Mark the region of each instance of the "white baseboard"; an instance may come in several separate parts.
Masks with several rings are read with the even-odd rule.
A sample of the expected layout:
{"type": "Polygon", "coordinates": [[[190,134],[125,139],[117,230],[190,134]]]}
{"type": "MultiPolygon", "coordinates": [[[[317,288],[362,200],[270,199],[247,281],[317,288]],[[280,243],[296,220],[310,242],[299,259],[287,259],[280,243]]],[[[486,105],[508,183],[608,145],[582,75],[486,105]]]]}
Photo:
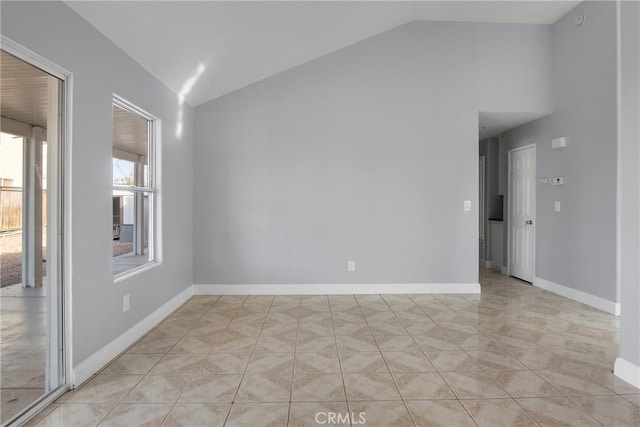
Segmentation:
{"type": "Polygon", "coordinates": [[[614,374],[621,379],[626,382],[639,389],[640,389],[640,366],[634,364],[622,358],[618,357],[615,362],[614,369],[614,374]]]}
{"type": "Polygon", "coordinates": [[[480,294],[480,283],[400,283],[398,284],[194,284],[194,295],[329,295],[352,294],[480,294]]]}
{"type": "Polygon", "coordinates": [[[175,310],[188,300],[193,294],[193,287],[191,285],[166,303],[129,329],[117,338],[73,368],[72,379],[72,388],[80,385],[105,366],[114,358],[133,344],[175,310]]]}
{"type": "Polygon", "coordinates": [[[502,266],[500,269],[501,274],[504,275],[508,276],[509,274],[509,272],[508,267],[506,267],[502,266]]]}
{"type": "Polygon", "coordinates": [[[535,286],[565,297],[601,310],[616,315],[620,315],[620,304],[594,295],[559,284],[537,277],[535,277],[533,284],[535,286]]]}

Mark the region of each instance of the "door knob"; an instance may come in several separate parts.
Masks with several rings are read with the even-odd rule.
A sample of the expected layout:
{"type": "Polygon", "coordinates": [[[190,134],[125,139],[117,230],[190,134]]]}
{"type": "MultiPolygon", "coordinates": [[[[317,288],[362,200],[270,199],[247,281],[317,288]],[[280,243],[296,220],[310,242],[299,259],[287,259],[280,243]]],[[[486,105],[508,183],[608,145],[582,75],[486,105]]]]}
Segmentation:
{"type": "Polygon", "coordinates": [[[533,221],[532,220],[528,220],[524,223],[527,225],[532,225],[533,223],[533,221]]]}

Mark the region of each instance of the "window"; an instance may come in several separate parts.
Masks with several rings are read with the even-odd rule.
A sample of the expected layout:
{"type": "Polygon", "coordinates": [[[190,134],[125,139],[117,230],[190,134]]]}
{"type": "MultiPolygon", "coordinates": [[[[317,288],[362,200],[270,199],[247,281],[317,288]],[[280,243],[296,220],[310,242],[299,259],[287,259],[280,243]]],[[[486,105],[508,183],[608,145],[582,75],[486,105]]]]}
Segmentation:
{"type": "Polygon", "coordinates": [[[116,277],[134,269],[156,261],[154,214],[156,199],[155,176],[156,172],[154,154],[156,146],[154,127],[155,119],[119,98],[115,98],[113,105],[112,195],[112,206],[113,272],[116,277]]]}

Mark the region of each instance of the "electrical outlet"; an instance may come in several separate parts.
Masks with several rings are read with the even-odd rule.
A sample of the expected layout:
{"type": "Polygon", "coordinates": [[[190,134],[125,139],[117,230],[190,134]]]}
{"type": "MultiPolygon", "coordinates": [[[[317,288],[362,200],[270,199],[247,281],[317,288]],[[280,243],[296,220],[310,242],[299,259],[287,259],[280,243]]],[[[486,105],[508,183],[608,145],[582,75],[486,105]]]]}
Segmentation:
{"type": "Polygon", "coordinates": [[[471,201],[467,200],[465,201],[464,202],[464,211],[471,211],[471,201]]]}
{"type": "Polygon", "coordinates": [[[560,212],[561,210],[561,205],[560,201],[554,201],[554,211],[556,212],[560,212]]]}
{"type": "Polygon", "coordinates": [[[347,271],[350,272],[355,272],[356,268],[356,266],[355,261],[348,261],[347,266],[347,271]]]}
{"type": "Polygon", "coordinates": [[[130,307],[130,294],[126,294],[123,298],[123,312],[125,312],[129,311],[130,307]]]}

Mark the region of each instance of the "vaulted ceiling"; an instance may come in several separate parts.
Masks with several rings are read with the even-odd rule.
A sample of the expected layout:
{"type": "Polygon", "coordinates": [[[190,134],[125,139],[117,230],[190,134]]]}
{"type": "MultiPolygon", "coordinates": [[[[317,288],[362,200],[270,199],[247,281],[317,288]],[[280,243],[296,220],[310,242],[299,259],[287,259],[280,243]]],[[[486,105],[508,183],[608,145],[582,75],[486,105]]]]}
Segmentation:
{"type": "Polygon", "coordinates": [[[68,1],[67,4],[152,74],[192,105],[200,104],[295,66],[411,21],[422,20],[541,24],[552,24],[580,2],[574,1],[413,1],[405,2],[383,1],[327,1],[274,2],[268,1],[68,1]]]}

